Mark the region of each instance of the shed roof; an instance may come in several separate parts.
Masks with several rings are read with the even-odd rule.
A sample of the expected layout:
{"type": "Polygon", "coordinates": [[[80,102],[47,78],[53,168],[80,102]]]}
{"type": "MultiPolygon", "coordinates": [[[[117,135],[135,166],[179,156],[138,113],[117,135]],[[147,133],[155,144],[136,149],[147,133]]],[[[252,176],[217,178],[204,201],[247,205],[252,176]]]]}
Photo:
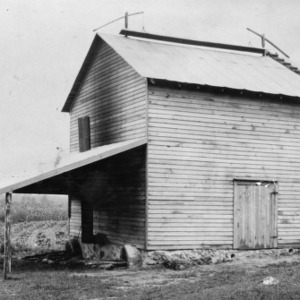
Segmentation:
{"type": "Polygon", "coordinates": [[[293,97],[300,97],[300,76],[267,56],[242,52],[220,50],[209,48],[172,43],[160,42],[152,40],[139,39],[135,38],[103,34],[101,32],[95,39],[65,104],[63,111],[69,111],[71,103],[75,97],[80,85],[82,79],[94,52],[96,45],[103,41],[111,47],[139,74],[143,77],[177,82],[219,87],[278,95],[283,95],[293,97]]]}
{"type": "MultiPolygon", "coordinates": [[[[67,188],[69,182],[63,182],[71,179],[68,177],[60,177],[58,181],[50,181],[50,179],[96,162],[142,145],[146,144],[146,138],[142,138],[123,142],[115,143],[94,148],[84,152],[72,153],[62,159],[58,165],[54,167],[53,166],[42,172],[37,169],[30,172],[26,173],[20,177],[15,177],[1,178],[0,190],[0,194],[24,188],[40,182],[49,180],[49,184],[44,185],[45,189],[39,192],[42,193],[63,193],[56,191],[61,191],[64,189],[58,189],[57,184],[67,188]]],[[[28,189],[25,191],[30,193],[36,190],[34,186],[32,190],[28,189]]],[[[69,193],[66,189],[65,194],[69,193]]]]}

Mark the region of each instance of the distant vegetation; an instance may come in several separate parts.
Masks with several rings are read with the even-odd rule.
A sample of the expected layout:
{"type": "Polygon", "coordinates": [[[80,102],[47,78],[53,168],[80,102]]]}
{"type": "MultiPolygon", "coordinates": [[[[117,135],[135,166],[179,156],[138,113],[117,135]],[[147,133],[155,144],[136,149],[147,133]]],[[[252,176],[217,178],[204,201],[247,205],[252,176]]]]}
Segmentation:
{"type": "MultiPolygon", "coordinates": [[[[28,194],[24,195],[20,194],[13,194],[11,213],[11,217],[12,223],[17,223],[22,222],[51,220],[55,221],[66,220],[68,219],[68,202],[66,196],[56,195],[38,195],[28,194]]],[[[4,222],[5,216],[5,200],[3,194],[0,198],[0,222],[4,222]]]]}

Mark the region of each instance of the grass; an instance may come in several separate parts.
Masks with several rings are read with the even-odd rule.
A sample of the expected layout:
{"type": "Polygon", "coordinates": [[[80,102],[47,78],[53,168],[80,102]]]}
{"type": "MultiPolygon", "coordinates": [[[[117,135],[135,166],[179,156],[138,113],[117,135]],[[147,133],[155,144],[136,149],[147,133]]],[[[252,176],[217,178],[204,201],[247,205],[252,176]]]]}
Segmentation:
{"type": "Polygon", "coordinates": [[[161,268],[145,270],[124,270],[106,271],[90,269],[80,266],[70,268],[30,263],[19,260],[13,262],[13,268],[12,279],[7,281],[0,280],[1,300],[22,299],[55,299],[59,300],[68,299],[109,299],[109,297],[116,297],[116,299],[233,299],[300,299],[300,259],[297,255],[292,258],[269,259],[268,265],[260,265],[257,260],[252,262],[248,259],[247,263],[242,261],[238,262],[196,267],[181,271],[174,271],[161,268]],[[273,276],[279,280],[279,284],[267,286],[262,284],[264,277],[273,276]]]}
{"type": "MultiPolygon", "coordinates": [[[[98,278],[68,276],[74,270],[70,269],[60,268],[45,265],[15,261],[13,265],[17,265],[10,280],[0,282],[0,291],[1,289],[0,299],[6,300],[15,299],[25,300],[40,299],[88,299],[97,297],[104,294],[109,295],[109,289],[113,286],[113,282],[102,283],[98,278]]],[[[81,270],[77,268],[77,271],[81,270]]]]}

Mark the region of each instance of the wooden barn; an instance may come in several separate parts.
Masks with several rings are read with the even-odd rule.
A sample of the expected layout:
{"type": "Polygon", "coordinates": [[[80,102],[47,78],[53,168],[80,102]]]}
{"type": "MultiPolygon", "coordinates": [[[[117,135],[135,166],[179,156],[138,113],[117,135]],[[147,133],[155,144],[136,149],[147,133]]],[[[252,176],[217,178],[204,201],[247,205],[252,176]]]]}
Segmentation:
{"type": "Polygon", "coordinates": [[[118,36],[100,34],[96,35],[63,108],[63,112],[70,113],[70,147],[72,153],[55,168],[31,178],[2,188],[0,192],[69,194],[70,237],[81,237],[83,243],[97,243],[97,237],[105,235],[111,243],[122,244],[130,243],[143,250],[220,248],[235,249],[254,249],[288,247],[300,247],[300,90],[299,70],[264,49],[202,42],[127,31],[118,36]]]}

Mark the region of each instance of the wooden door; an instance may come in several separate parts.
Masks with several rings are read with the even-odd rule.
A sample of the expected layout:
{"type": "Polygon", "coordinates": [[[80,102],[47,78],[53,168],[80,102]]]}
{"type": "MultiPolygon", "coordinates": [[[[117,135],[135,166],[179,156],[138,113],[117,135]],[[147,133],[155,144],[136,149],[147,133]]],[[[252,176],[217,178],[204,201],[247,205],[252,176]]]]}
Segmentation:
{"type": "Polygon", "coordinates": [[[277,248],[277,184],[269,182],[234,181],[234,249],[252,249],[277,248]]]}

